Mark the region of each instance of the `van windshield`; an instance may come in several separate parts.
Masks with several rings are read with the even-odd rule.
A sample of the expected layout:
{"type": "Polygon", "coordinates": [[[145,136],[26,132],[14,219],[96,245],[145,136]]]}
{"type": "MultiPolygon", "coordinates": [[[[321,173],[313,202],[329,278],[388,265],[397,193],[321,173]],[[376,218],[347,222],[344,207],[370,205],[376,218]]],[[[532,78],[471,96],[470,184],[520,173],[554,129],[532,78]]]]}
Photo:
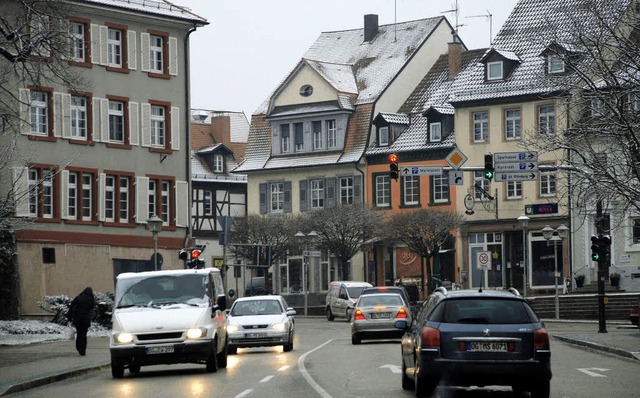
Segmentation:
{"type": "Polygon", "coordinates": [[[359,297],[364,289],[366,288],[365,286],[362,286],[358,287],[349,287],[347,288],[349,295],[350,298],[354,299],[359,297]]]}
{"type": "Polygon", "coordinates": [[[200,274],[190,274],[188,275],[165,275],[153,277],[128,278],[118,280],[115,301],[117,304],[116,308],[122,308],[138,306],[150,306],[154,307],[173,304],[185,304],[193,306],[197,306],[208,305],[209,301],[208,287],[208,276],[200,274]]]}

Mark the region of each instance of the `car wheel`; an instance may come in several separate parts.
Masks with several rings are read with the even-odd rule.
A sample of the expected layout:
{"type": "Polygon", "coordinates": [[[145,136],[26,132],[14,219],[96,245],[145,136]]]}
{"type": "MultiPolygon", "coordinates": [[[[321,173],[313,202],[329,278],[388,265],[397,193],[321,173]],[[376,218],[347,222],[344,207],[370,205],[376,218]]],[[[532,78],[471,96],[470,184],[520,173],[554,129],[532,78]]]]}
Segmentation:
{"type": "Polygon", "coordinates": [[[228,354],[229,355],[233,355],[237,354],[237,347],[231,346],[229,346],[227,350],[228,354]]]}
{"type": "Polygon", "coordinates": [[[361,337],[356,333],[352,333],[352,343],[353,345],[357,345],[361,343],[361,337]]]}
{"type": "Polygon", "coordinates": [[[285,352],[289,352],[293,350],[293,342],[294,336],[293,331],[289,336],[288,342],[287,343],[283,345],[283,351],[285,352]]]}
{"type": "Polygon", "coordinates": [[[346,311],[346,318],[347,322],[350,322],[351,320],[351,312],[348,308],[346,311]]]}
{"type": "Polygon", "coordinates": [[[220,368],[226,368],[227,366],[228,341],[225,341],[225,344],[223,350],[219,353],[218,353],[216,357],[217,367],[220,368]]]}
{"type": "Polygon", "coordinates": [[[124,377],[124,365],[119,363],[111,362],[111,366],[112,376],[114,378],[120,378],[124,377]]]}
{"type": "Polygon", "coordinates": [[[217,352],[217,345],[215,342],[214,345],[212,352],[209,357],[206,361],[206,371],[209,373],[214,373],[218,371],[217,355],[216,350],[217,352]]]}
{"type": "Polygon", "coordinates": [[[335,316],[333,315],[331,310],[330,307],[327,307],[326,312],[326,317],[328,321],[333,321],[335,318],[335,316]]]}
{"type": "Polygon", "coordinates": [[[531,398],[549,398],[550,394],[550,383],[549,379],[544,381],[540,381],[538,384],[537,382],[535,386],[531,391],[531,398]]]}
{"type": "Polygon", "coordinates": [[[405,390],[411,390],[413,387],[413,382],[407,375],[407,371],[406,366],[404,362],[404,360],[402,360],[402,389],[405,390]]]}
{"type": "Polygon", "coordinates": [[[129,365],[129,372],[134,375],[138,375],[140,371],[141,367],[142,366],[135,364],[137,365],[131,364],[133,365],[129,365]]]}

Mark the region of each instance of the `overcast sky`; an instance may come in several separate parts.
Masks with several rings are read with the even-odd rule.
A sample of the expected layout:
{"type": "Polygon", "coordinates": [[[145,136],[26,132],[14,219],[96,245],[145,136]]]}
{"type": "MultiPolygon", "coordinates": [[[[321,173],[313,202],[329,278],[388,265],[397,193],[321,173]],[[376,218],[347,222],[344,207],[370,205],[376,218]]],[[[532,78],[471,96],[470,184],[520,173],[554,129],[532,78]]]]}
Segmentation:
{"type": "MultiPolygon", "coordinates": [[[[446,11],[455,9],[456,0],[171,0],[177,4],[188,7],[208,20],[209,24],[191,34],[191,107],[225,111],[243,111],[250,120],[251,115],[293,68],[322,32],[362,28],[365,14],[378,14],[380,25],[445,15],[453,27],[456,23],[455,13],[446,11]]],[[[489,47],[491,30],[495,36],[518,0],[458,0],[458,20],[460,37],[469,49],[489,47]]]]}

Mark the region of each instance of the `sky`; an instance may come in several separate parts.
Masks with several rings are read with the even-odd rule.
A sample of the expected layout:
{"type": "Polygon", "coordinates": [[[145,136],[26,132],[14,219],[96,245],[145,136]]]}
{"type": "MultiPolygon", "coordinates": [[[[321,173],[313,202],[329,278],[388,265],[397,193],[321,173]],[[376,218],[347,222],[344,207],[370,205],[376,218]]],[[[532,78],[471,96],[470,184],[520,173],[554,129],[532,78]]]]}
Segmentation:
{"type": "Polygon", "coordinates": [[[191,69],[191,108],[244,112],[248,118],[269,96],[277,86],[297,64],[306,51],[323,32],[362,28],[365,14],[377,14],[381,25],[433,17],[446,16],[452,26],[456,26],[456,1],[458,10],[459,36],[469,49],[485,48],[490,46],[490,32],[494,37],[516,4],[516,0],[171,0],[176,4],[187,7],[197,14],[206,18],[210,25],[198,29],[190,35],[191,69]]]}

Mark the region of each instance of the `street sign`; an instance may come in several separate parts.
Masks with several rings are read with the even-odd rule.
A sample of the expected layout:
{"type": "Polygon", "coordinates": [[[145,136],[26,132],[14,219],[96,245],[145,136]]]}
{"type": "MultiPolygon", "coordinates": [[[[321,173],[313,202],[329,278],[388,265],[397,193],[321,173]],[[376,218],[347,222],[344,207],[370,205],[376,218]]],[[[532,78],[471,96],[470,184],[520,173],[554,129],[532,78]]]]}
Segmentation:
{"type": "Polygon", "coordinates": [[[429,175],[439,175],[443,174],[443,166],[439,165],[432,166],[421,166],[401,167],[400,172],[402,176],[429,175]]]}
{"type": "Polygon", "coordinates": [[[463,171],[455,170],[456,171],[451,171],[448,173],[449,181],[449,185],[463,185],[463,171]]]}
{"type": "Polygon", "coordinates": [[[476,268],[479,269],[483,270],[487,269],[491,269],[491,252],[489,251],[480,251],[482,252],[477,252],[476,256],[477,264],[476,268]]]}
{"type": "Polygon", "coordinates": [[[525,205],[525,214],[529,215],[534,214],[532,215],[539,214],[551,214],[558,213],[558,203],[547,203],[544,204],[525,205]]]}
{"type": "Polygon", "coordinates": [[[529,181],[536,180],[538,176],[538,172],[511,172],[510,173],[500,172],[495,173],[494,179],[498,182],[517,181],[529,181]]]}
{"type": "MultiPolygon", "coordinates": [[[[447,155],[445,159],[451,166],[454,170],[456,170],[464,164],[468,159],[459,149],[455,148],[447,155]]],[[[450,184],[453,185],[459,185],[457,184],[450,184]]]]}
{"type": "Polygon", "coordinates": [[[321,256],[321,252],[320,251],[316,251],[306,250],[304,251],[303,252],[303,256],[308,257],[319,257],[321,256]]]}
{"type": "Polygon", "coordinates": [[[503,172],[521,172],[538,171],[538,162],[526,161],[528,162],[499,163],[495,163],[494,168],[496,173],[503,172]]]}
{"type": "Polygon", "coordinates": [[[533,152],[524,151],[522,152],[502,152],[494,153],[494,159],[495,163],[523,162],[537,162],[538,158],[538,152],[533,152]]]}

